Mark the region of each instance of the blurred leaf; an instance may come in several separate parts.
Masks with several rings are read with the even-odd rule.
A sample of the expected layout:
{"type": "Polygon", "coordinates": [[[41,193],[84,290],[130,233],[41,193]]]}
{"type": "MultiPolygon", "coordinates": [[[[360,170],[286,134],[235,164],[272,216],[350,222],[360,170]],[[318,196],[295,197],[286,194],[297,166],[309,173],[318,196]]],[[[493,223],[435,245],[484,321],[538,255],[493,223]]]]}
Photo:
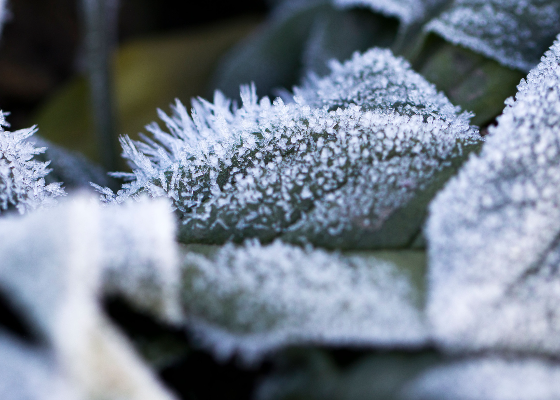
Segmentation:
{"type": "Polygon", "coordinates": [[[453,44],[467,48],[496,61],[505,66],[527,72],[538,63],[542,55],[552,44],[556,36],[560,31],[560,3],[556,0],[511,1],[507,0],[454,0],[444,12],[429,22],[425,28],[425,32],[433,32],[453,44]]]}
{"type": "Polygon", "coordinates": [[[559,267],[560,261],[560,163],[560,37],[522,83],[515,99],[509,99],[503,114],[497,119],[497,126],[491,127],[489,137],[479,156],[473,156],[432,202],[426,231],[429,247],[430,268],[428,309],[437,342],[441,347],[454,351],[506,350],[527,353],[556,355],[560,349],[558,334],[560,327],[559,267]]]}
{"type": "Polygon", "coordinates": [[[267,246],[251,243],[241,247],[230,245],[215,247],[196,245],[186,246],[183,264],[183,278],[182,301],[188,324],[203,343],[221,358],[239,352],[243,360],[252,361],[260,359],[265,353],[289,345],[318,344],[415,348],[425,344],[427,338],[423,319],[424,273],[425,257],[422,251],[332,253],[321,250],[303,249],[277,242],[267,246]]]}
{"type": "Polygon", "coordinates": [[[283,88],[288,89],[297,84],[310,72],[321,74],[328,72],[327,61],[334,58],[341,61],[347,59],[356,51],[364,51],[373,46],[390,46],[396,34],[397,26],[396,20],[373,14],[363,10],[339,11],[326,2],[312,1],[298,4],[289,1],[285,8],[280,7],[268,23],[262,25],[258,31],[234,48],[222,61],[212,81],[212,86],[221,89],[228,97],[237,98],[239,93],[239,85],[254,82],[262,95],[275,95],[277,90],[283,88]]]}

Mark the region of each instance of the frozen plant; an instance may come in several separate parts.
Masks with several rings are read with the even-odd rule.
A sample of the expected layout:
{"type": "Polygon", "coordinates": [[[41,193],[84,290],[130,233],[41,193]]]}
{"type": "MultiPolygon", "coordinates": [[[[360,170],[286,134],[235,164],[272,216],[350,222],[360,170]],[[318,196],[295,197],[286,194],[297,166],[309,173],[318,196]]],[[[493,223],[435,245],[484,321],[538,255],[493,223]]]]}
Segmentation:
{"type": "Polygon", "coordinates": [[[100,189],[109,201],[120,202],[143,193],[171,198],[181,220],[180,238],[185,242],[221,243],[252,238],[268,241],[280,237],[288,241],[340,248],[402,247],[411,244],[420,231],[427,203],[468,151],[480,144],[477,128],[468,125],[469,114],[463,114],[401,60],[397,59],[388,51],[373,49],[341,66],[334,65],[330,75],[295,91],[294,101],[286,104],[281,100],[258,99],[254,85],[241,88],[242,108],[237,108],[218,91],[213,104],[202,99],[194,100],[191,117],[179,102],[172,117],[159,113],[171,133],[166,133],[153,123],[148,128],[155,138],[137,142],[123,138],[124,155],[133,167],[133,174],[120,174],[130,180],[115,196],[109,189],[100,189]],[[314,87],[320,88],[318,95],[313,96],[314,87]],[[350,96],[362,100],[349,101],[350,96]]]}
{"type": "Polygon", "coordinates": [[[236,352],[245,360],[254,361],[272,350],[292,344],[312,343],[319,344],[415,348],[425,344],[429,338],[422,313],[422,277],[425,259],[423,253],[415,251],[365,253],[361,252],[342,253],[309,248],[305,249],[276,241],[268,245],[261,245],[257,242],[248,242],[241,246],[230,244],[220,247],[194,245],[188,246],[183,262],[182,302],[187,324],[191,327],[203,343],[209,346],[218,357],[227,357],[236,352]]]}
{"type": "Polygon", "coordinates": [[[56,197],[66,195],[60,183],[45,184],[45,176],[49,173],[48,162],[41,162],[33,160],[34,156],[44,152],[46,148],[35,148],[33,143],[26,140],[37,131],[35,127],[12,132],[2,129],[8,125],[5,120],[5,115],[0,110],[0,215],[10,208],[15,208],[21,213],[56,203],[56,197]]]}

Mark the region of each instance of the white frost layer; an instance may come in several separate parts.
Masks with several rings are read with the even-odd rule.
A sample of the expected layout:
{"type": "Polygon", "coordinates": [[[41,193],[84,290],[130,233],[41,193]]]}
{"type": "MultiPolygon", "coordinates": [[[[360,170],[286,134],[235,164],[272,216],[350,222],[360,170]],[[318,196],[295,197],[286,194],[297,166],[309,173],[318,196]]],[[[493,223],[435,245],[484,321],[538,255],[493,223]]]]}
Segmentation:
{"type": "Polygon", "coordinates": [[[450,350],[491,348],[557,354],[560,349],[560,275],[558,268],[560,261],[560,114],[560,45],[557,41],[538,66],[519,85],[515,101],[509,99],[504,113],[498,120],[498,126],[490,129],[489,138],[480,156],[473,156],[459,173],[433,201],[426,231],[429,244],[429,292],[428,311],[438,342],[450,350]]]}
{"type": "Polygon", "coordinates": [[[543,52],[551,45],[554,38],[560,31],[560,3],[555,0],[525,1],[508,0],[455,0],[449,9],[426,26],[425,31],[438,33],[448,41],[468,48],[495,60],[506,66],[528,71],[536,65],[543,52]]]}
{"type": "Polygon", "coordinates": [[[277,241],[267,246],[249,243],[242,247],[227,245],[211,256],[205,256],[200,253],[188,252],[183,263],[183,305],[189,325],[219,357],[227,357],[238,351],[243,359],[251,361],[276,348],[286,345],[312,343],[336,345],[372,345],[384,347],[418,347],[428,340],[421,310],[421,295],[408,276],[394,263],[367,254],[345,256],[320,250],[306,250],[277,241]]]}
{"type": "Polygon", "coordinates": [[[371,9],[372,11],[380,13],[388,17],[397,17],[403,25],[408,25],[412,23],[422,21],[427,15],[431,9],[446,2],[448,0],[362,0],[333,0],[334,4],[341,8],[366,7],[371,9]]]}
{"type": "Polygon", "coordinates": [[[505,359],[492,357],[486,358],[452,362],[439,367],[433,368],[422,374],[406,387],[403,397],[407,400],[429,400],[438,399],[471,400],[553,400],[560,398],[560,365],[552,362],[536,359],[505,359]]]}
{"type": "Polygon", "coordinates": [[[56,204],[55,198],[65,194],[59,183],[52,183],[46,186],[44,178],[51,171],[47,168],[48,163],[39,162],[32,159],[35,155],[45,152],[45,148],[35,148],[27,139],[36,132],[35,128],[24,129],[13,132],[3,130],[7,125],[4,114],[0,110],[0,215],[10,207],[15,207],[20,213],[56,204]]]}
{"type": "Polygon", "coordinates": [[[365,110],[379,109],[384,110],[394,110],[401,114],[438,117],[448,121],[459,120],[468,125],[471,113],[460,113],[460,107],[453,105],[442,92],[438,92],[435,86],[427,81],[419,74],[413,71],[409,63],[401,57],[395,57],[388,49],[373,48],[362,54],[356,52],[351,59],[343,63],[333,60],[329,64],[331,71],[330,75],[320,78],[311,74],[301,88],[295,87],[294,91],[295,95],[302,98],[308,104],[314,107],[333,109],[340,107],[345,108],[354,104],[365,110]]]}
{"type": "MultiPolygon", "coordinates": [[[[154,219],[164,218],[161,225],[168,228],[173,226],[171,213],[167,212],[169,205],[160,203],[135,204],[121,210],[109,207],[104,208],[91,198],[77,196],[47,211],[38,211],[23,217],[8,216],[0,220],[0,288],[40,336],[44,338],[57,361],[59,370],[86,398],[153,399],[172,399],[142,362],[138,358],[125,338],[113,327],[102,313],[98,301],[106,268],[113,268],[112,273],[121,279],[131,281],[133,288],[146,274],[149,267],[167,270],[171,267],[159,265],[160,257],[150,241],[162,245],[162,240],[156,237],[159,228],[154,219]],[[152,249],[147,258],[140,249],[146,246],[152,249]],[[110,242],[105,237],[120,238],[110,242]],[[132,270],[138,264],[140,271],[132,270]],[[125,218],[128,223],[122,223],[121,218],[125,218]],[[128,254],[129,250],[139,254],[128,254]]],[[[172,234],[165,232],[163,238],[173,238],[172,234]]],[[[168,250],[171,246],[165,245],[163,249],[168,250]]]]}

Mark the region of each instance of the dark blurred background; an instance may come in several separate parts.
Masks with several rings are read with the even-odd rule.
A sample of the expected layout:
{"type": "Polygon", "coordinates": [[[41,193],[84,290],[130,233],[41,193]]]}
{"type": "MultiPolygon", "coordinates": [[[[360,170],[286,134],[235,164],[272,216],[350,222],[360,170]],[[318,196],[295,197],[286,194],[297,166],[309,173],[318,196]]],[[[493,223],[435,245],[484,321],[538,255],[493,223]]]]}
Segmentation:
{"type": "MultiPolygon", "coordinates": [[[[79,19],[79,0],[9,0],[8,6],[11,16],[4,27],[0,43],[0,109],[10,112],[9,122],[14,130],[38,123],[32,118],[39,107],[68,80],[83,71],[82,28],[79,19]]],[[[128,41],[176,31],[195,30],[205,26],[223,23],[245,16],[264,18],[268,10],[266,0],[240,0],[236,1],[224,0],[201,1],[167,0],[120,0],[119,23],[119,42],[124,44],[128,41]],[[183,11],[186,5],[187,11],[183,11]]]]}

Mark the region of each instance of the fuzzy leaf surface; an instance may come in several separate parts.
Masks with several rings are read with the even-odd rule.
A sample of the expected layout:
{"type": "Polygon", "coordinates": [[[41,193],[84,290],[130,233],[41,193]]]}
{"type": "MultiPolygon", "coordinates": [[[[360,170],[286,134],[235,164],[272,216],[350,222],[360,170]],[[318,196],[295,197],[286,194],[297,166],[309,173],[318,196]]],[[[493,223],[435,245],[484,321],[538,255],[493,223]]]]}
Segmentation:
{"type": "Polygon", "coordinates": [[[560,157],[560,45],[557,41],[537,67],[521,83],[515,99],[510,100],[496,127],[490,129],[489,138],[480,155],[472,157],[432,203],[427,228],[430,261],[428,310],[439,344],[452,350],[508,349],[523,352],[556,354],[560,348],[559,332],[560,278],[558,267],[560,256],[560,194],[558,190],[560,175],[559,163],[560,157]]]}

